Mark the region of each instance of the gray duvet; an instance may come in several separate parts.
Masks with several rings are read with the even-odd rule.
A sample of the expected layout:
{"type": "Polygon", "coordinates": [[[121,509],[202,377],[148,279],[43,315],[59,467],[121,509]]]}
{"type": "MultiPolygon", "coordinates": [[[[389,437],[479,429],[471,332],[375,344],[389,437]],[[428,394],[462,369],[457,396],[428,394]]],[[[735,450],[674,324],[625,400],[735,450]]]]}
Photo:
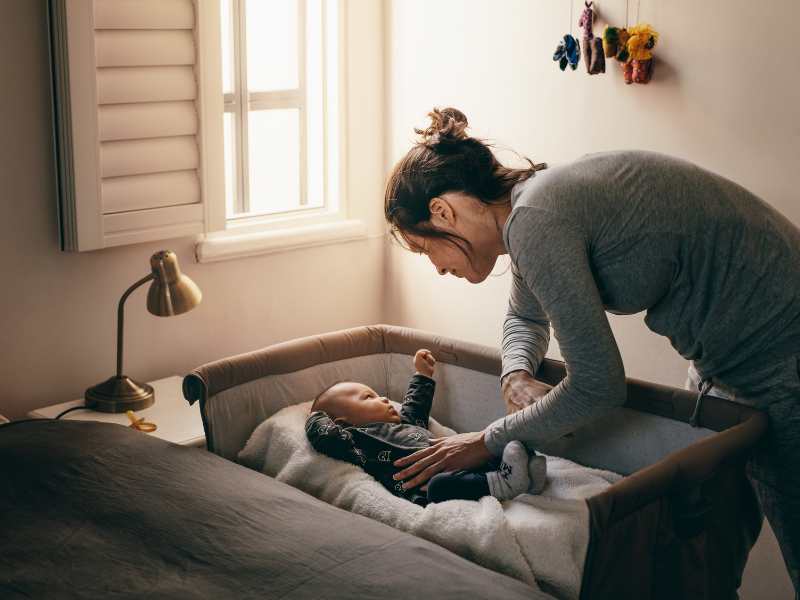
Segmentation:
{"type": "Polygon", "coordinates": [[[360,516],[337,509],[288,486],[197,448],[177,446],[118,425],[89,422],[37,420],[0,425],[0,598],[404,598],[549,598],[520,582],[475,565],[435,545],[360,516]]]}

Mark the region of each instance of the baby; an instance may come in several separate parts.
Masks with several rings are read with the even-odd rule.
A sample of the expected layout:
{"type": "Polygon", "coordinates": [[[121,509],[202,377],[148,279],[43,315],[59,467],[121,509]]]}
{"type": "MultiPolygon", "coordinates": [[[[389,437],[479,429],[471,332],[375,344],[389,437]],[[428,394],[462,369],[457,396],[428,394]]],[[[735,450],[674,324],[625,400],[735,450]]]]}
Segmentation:
{"type": "Polygon", "coordinates": [[[433,377],[436,360],[430,351],[422,349],[415,353],[414,363],[415,371],[399,413],[387,398],[381,397],[368,386],[354,382],[339,382],[322,391],[314,401],[306,425],[306,435],[317,452],[360,466],[394,494],[420,505],[454,499],[476,500],[488,494],[504,501],[525,492],[538,493],[543,489],[546,475],[546,457],[534,454],[531,458],[522,442],[514,441],[505,446],[501,462],[491,461],[478,470],[440,473],[431,478],[426,486],[404,490],[401,482],[392,478],[401,469],[393,465],[394,461],[431,445],[432,434],[427,428],[435,387],[433,377]]]}

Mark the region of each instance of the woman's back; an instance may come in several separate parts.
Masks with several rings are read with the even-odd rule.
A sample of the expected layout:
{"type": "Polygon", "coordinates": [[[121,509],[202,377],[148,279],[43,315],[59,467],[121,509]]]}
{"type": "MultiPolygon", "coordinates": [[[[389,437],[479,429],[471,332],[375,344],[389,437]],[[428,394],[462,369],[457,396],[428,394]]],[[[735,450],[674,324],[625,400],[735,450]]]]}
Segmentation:
{"type": "MultiPolygon", "coordinates": [[[[682,160],[650,152],[627,151],[595,154],[544,172],[515,187],[512,194],[513,211],[503,236],[520,273],[528,273],[527,282],[536,281],[533,291],[538,297],[549,295],[540,288],[568,275],[569,266],[575,257],[561,256],[549,246],[558,245],[560,232],[581,237],[603,305],[610,312],[629,314],[647,310],[646,323],[654,332],[667,336],[682,356],[693,361],[703,377],[711,377],[749,361],[760,363],[800,350],[800,231],[782,215],[739,185],[682,160]]],[[[569,311],[570,298],[559,298],[558,311],[569,311]]]]}

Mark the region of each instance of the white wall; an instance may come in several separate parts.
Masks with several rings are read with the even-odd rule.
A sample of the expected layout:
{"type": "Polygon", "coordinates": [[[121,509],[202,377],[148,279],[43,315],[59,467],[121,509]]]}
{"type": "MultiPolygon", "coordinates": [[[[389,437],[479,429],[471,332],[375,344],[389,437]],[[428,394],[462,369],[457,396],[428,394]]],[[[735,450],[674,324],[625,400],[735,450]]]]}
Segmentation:
{"type": "Polygon", "coordinates": [[[175,249],[184,271],[197,282],[205,295],[202,304],[192,312],[165,320],[148,314],[145,307],[146,286],[135,292],[126,303],[125,373],[144,381],[183,372],[208,361],[303,335],[381,321],[383,230],[380,206],[369,200],[382,194],[382,147],[380,134],[383,117],[381,87],[383,63],[381,39],[382,5],[371,0],[353,0],[347,29],[364,31],[348,60],[353,79],[370,82],[349,94],[348,113],[356,127],[349,141],[348,174],[354,210],[367,221],[371,239],[211,264],[195,264],[191,238],[76,254],[61,252],[58,247],[46,28],[45,0],[3,0],[0,4],[0,74],[3,92],[0,102],[0,287],[0,413],[17,419],[33,408],[81,397],[85,389],[115,373],[116,304],[125,288],[149,272],[149,255],[161,248],[175,249]]]}
{"type": "MultiPolygon", "coordinates": [[[[560,72],[551,58],[556,44],[569,27],[569,2],[542,0],[390,0],[387,16],[387,171],[413,144],[413,128],[427,124],[426,113],[434,106],[455,106],[465,112],[476,134],[535,159],[557,165],[589,152],[623,148],[651,149],[683,157],[735,180],[764,198],[800,224],[800,81],[794,61],[796,42],[786,24],[796,22],[800,7],[794,0],[763,2],[678,0],[629,2],[633,21],[639,5],[640,21],[650,22],[660,33],[654,79],[649,85],[624,85],[617,63],[608,63],[606,75],[589,76],[581,64],[577,72],[560,72]]],[[[389,321],[493,345],[499,344],[510,278],[507,273],[477,285],[437,275],[426,258],[412,255],[393,246],[386,259],[387,285],[385,292],[389,321]]],[[[628,375],[673,385],[683,385],[687,363],[665,341],[645,329],[641,316],[611,317],[628,375]]],[[[746,598],[791,598],[789,582],[768,527],[751,559],[742,597],[746,598]]],[[[600,18],[594,31],[601,34],[605,19],[617,25],[625,23],[625,0],[599,0],[600,18]]],[[[574,1],[574,22],[583,3],[574,1]]],[[[508,258],[501,258],[496,273],[504,270],[508,258]]],[[[555,346],[548,355],[559,356],[555,346]]]]}

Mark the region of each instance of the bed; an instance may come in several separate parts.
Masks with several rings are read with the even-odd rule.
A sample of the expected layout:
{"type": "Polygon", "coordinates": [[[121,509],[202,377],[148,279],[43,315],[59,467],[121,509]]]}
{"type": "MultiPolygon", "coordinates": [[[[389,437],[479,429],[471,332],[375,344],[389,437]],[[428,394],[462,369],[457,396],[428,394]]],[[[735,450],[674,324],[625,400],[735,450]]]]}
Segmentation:
{"type": "MultiPolygon", "coordinates": [[[[744,406],[708,396],[702,400],[695,428],[688,424],[696,405],[695,395],[686,391],[629,379],[627,405],[541,450],[547,454],[625,475],[622,479],[584,500],[589,515],[579,594],[581,599],[610,598],[663,599],[686,598],[735,598],[749,550],[757,539],[763,517],[744,471],[744,461],[767,427],[765,415],[744,406]]],[[[203,365],[184,378],[184,394],[191,403],[199,400],[209,451],[234,462],[259,424],[287,407],[306,401],[327,385],[344,378],[361,381],[392,398],[402,398],[411,370],[410,357],[423,346],[436,354],[438,387],[432,417],[457,431],[477,431],[504,412],[499,390],[500,355],[495,349],[401,327],[374,325],[299,339],[203,365]]],[[[545,359],[536,378],[555,386],[566,374],[563,363],[545,359]]],[[[528,587],[533,598],[539,593],[528,587]]]]}
{"type": "Polygon", "coordinates": [[[509,577],[484,569],[433,544],[368,519],[334,508],[297,490],[198,448],[176,445],[115,424],[41,419],[0,424],[0,598],[93,599],[123,598],[282,599],[310,599],[462,598],[547,600],[547,596],[509,577]]]}

